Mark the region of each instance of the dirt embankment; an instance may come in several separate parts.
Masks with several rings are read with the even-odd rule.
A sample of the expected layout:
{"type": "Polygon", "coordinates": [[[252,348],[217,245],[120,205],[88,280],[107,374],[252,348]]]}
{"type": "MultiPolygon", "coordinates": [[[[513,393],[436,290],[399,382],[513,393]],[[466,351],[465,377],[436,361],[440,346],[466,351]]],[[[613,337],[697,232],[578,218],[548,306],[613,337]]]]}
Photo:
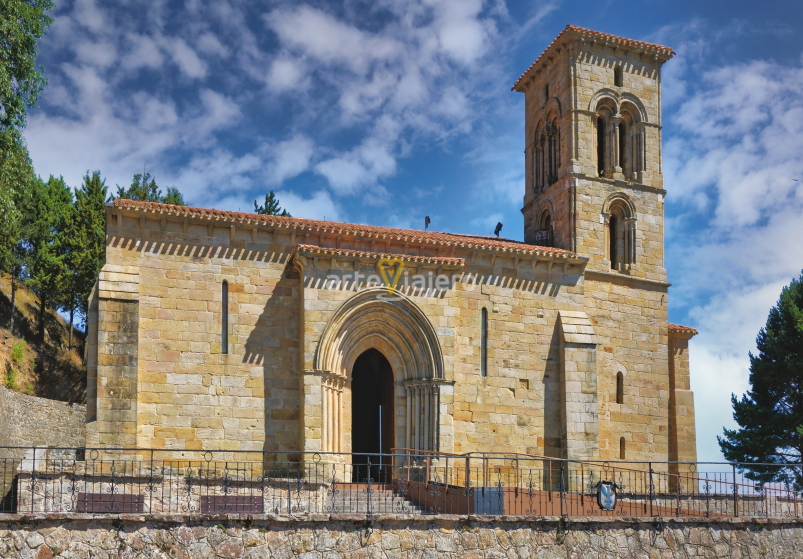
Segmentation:
{"type": "Polygon", "coordinates": [[[38,302],[34,294],[18,284],[16,295],[14,321],[14,332],[10,331],[11,305],[11,285],[8,276],[0,276],[0,383],[14,391],[45,398],[73,403],[86,403],[86,370],[83,360],[85,338],[82,332],[74,328],[71,349],[69,345],[69,325],[59,314],[49,309],[46,314],[44,342],[37,342],[38,302]]]}

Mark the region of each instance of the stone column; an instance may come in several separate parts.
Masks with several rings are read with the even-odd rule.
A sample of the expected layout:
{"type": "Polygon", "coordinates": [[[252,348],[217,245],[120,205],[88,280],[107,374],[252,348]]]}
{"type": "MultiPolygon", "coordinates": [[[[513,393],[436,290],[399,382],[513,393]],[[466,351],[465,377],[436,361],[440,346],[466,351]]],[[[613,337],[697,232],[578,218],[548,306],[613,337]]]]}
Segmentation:
{"type": "Polygon", "coordinates": [[[561,393],[562,445],[563,457],[569,459],[590,459],[599,457],[599,444],[596,339],[593,327],[587,315],[583,312],[562,310],[559,314],[559,322],[561,333],[560,353],[561,359],[561,393]]]}
{"type": "Polygon", "coordinates": [[[612,134],[612,146],[611,153],[613,154],[611,167],[614,174],[621,175],[622,171],[620,147],[621,121],[621,116],[618,114],[611,118],[612,134]]]}

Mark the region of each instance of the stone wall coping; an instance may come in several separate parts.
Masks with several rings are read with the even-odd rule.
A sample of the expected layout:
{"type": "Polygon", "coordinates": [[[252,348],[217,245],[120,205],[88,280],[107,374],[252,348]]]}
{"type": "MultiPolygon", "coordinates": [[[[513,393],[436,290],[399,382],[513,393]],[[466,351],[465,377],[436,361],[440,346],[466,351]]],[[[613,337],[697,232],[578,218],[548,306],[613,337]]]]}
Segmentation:
{"type": "MultiPolygon", "coordinates": [[[[263,228],[272,231],[283,231],[292,235],[291,244],[308,244],[308,241],[296,242],[302,238],[307,239],[311,236],[336,239],[351,238],[363,242],[406,244],[412,247],[440,247],[454,258],[454,251],[486,252],[511,257],[524,257],[549,259],[584,265],[589,258],[578,256],[575,252],[553,247],[542,247],[508,239],[474,235],[405,229],[279,216],[271,216],[249,213],[171,205],[121,199],[106,204],[108,213],[119,214],[125,211],[141,216],[156,215],[164,221],[169,219],[180,222],[195,222],[227,227],[263,228]]],[[[110,235],[115,226],[107,220],[107,231],[110,235]]]]}
{"type": "Polygon", "coordinates": [[[53,521],[85,522],[95,524],[99,521],[118,521],[190,525],[211,522],[229,521],[236,522],[270,522],[278,524],[319,524],[323,522],[385,523],[424,524],[428,525],[464,523],[481,524],[557,524],[611,526],[655,525],[659,521],[664,525],[731,526],[735,527],[750,526],[755,527],[797,525],[803,524],[803,519],[743,517],[609,517],[591,516],[563,517],[559,516],[481,515],[446,515],[375,514],[369,517],[364,514],[312,514],[301,516],[262,514],[152,514],[131,513],[111,514],[77,513],[64,513],[18,514],[0,513],[0,523],[23,523],[53,521]]]}

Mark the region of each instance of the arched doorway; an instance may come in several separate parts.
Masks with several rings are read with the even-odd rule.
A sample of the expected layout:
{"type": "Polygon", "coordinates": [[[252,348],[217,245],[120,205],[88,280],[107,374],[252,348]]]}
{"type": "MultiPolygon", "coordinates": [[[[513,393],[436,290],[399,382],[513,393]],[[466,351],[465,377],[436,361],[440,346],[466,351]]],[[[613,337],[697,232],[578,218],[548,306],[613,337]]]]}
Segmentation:
{"type": "Polygon", "coordinates": [[[352,372],[352,445],[354,472],[354,481],[363,482],[368,476],[368,464],[370,459],[371,466],[370,477],[376,482],[390,482],[390,464],[387,456],[378,456],[382,454],[388,455],[394,444],[394,381],[392,367],[383,354],[375,349],[368,349],[356,359],[352,372]]]}

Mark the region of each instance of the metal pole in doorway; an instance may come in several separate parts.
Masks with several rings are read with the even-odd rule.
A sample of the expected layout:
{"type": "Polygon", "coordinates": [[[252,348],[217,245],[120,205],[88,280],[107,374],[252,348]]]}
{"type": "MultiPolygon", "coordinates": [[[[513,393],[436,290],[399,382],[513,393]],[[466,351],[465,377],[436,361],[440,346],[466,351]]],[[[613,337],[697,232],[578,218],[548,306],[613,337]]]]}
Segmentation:
{"type": "Polygon", "coordinates": [[[379,472],[381,478],[382,470],[382,413],[382,405],[379,405],[379,454],[380,452],[379,461],[379,472]]]}

